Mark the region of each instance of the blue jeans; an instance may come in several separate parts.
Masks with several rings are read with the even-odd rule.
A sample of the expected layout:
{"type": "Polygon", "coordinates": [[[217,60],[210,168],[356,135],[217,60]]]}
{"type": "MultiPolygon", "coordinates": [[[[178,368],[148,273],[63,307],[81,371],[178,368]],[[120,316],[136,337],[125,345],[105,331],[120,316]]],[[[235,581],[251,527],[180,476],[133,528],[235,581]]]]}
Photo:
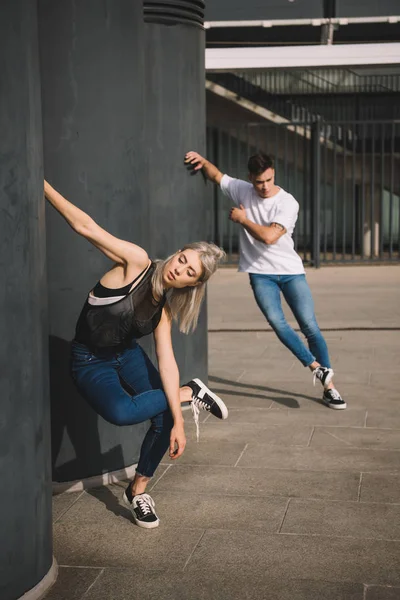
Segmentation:
{"type": "Polygon", "coordinates": [[[138,474],[151,478],[169,446],[170,440],[170,432],[173,426],[173,420],[162,385],[159,373],[141,347],[134,340],[130,347],[122,352],[101,357],[92,353],[86,346],[77,342],[72,342],[71,361],[71,374],[80,393],[97,413],[110,423],[121,426],[137,424],[150,419],[151,424],[142,444],[137,470],[138,474]],[[122,386],[123,381],[134,394],[130,395],[122,386]]]}
{"type": "Polygon", "coordinates": [[[257,304],[282,343],[297,357],[304,366],[308,366],[316,360],[323,366],[330,367],[330,363],[327,345],[317,324],[314,312],[314,304],[309,287],[304,274],[292,275],[276,275],[250,274],[250,281],[257,304]],[[281,300],[281,292],[292,311],[302,332],[306,338],[309,348],[307,348],[299,336],[287,322],[282,309],[281,300]]]}

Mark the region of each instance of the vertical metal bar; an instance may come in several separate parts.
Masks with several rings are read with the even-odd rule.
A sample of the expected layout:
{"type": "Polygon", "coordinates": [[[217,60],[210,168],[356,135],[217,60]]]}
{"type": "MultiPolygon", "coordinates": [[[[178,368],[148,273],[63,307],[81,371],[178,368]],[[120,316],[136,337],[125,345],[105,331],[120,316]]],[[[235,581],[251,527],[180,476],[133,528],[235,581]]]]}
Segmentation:
{"type": "MultiPolygon", "coordinates": [[[[397,194],[398,200],[398,208],[399,212],[398,219],[398,257],[400,260],[400,193],[397,194]]],[[[399,135],[399,127],[398,123],[393,125],[395,130],[394,133],[395,139],[398,139],[399,135]]],[[[400,189],[400,175],[399,171],[397,172],[398,184],[397,189],[400,189]]]]}
{"type": "Polygon", "coordinates": [[[370,210],[371,232],[371,246],[370,257],[372,261],[374,259],[375,251],[375,124],[376,123],[372,122],[371,127],[371,173],[370,196],[370,210]]]}
{"type": "Polygon", "coordinates": [[[394,168],[395,146],[395,125],[396,124],[392,123],[391,130],[391,150],[390,173],[390,194],[389,217],[389,259],[392,260],[393,258],[393,204],[394,196],[393,198],[394,178],[394,168]]]}
{"type": "Polygon", "coordinates": [[[333,138],[334,147],[333,152],[333,186],[332,209],[332,257],[333,261],[336,261],[336,248],[337,242],[336,238],[337,232],[336,222],[337,218],[337,154],[338,132],[338,124],[332,125],[334,133],[333,138]]]}
{"type": "Polygon", "coordinates": [[[285,189],[288,189],[289,184],[288,179],[288,129],[287,124],[284,128],[284,183],[285,189]]]}
{"type": "MultiPolygon", "coordinates": [[[[294,187],[293,185],[294,192],[294,196],[298,202],[299,201],[298,192],[298,163],[297,159],[298,152],[297,150],[298,146],[298,142],[297,123],[294,126],[294,187]]],[[[295,227],[294,232],[294,243],[296,251],[298,246],[298,227],[295,227]]],[[[302,211],[302,207],[300,203],[300,207],[299,211],[302,211]]]]}
{"type": "Polygon", "coordinates": [[[352,152],[352,217],[352,260],[355,261],[356,232],[356,203],[357,199],[356,180],[356,138],[358,135],[358,127],[354,122],[353,129],[352,152]]]}
{"type": "Polygon", "coordinates": [[[381,261],[383,258],[383,253],[384,231],[384,213],[383,209],[384,205],[384,197],[385,165],[385,123],[381,123],[381,166],[380,170],[381,184],[380,203],[379,218],[379,257],[381,261]]]}
{"type": "Polygon", "coordinates": [[[346,167],[347,155],[347,125],[346,122],[343,126],[343,182],[342,205],[342,260],[345,261],[346,259],[346,240],[347,236],[346,227],[346,217],[347,201],[346,203],[347,195],[346,167]]]}
{"type": "Polygon", "coordinates": [[[327,153],[328,145],[327,141],[328,135],[328,125],[325,121],[324,126],[324,147],[323,152],[324,156],[323,163],[323,188],[324,192],[323,201],[323,224],[324,222],[323,231],[323,247],[324,261],[327,262],[327,250],[328,228],[328,203],[329,199],[327,183],[327,153]]]}
{"type": "MultiPolygon", "coordinates": [[[[218,210],[218,204],[219,186],[213,185],[213,199],[212,222],[213,229],[212,232],[212,238],[214,242],[218,244],[218,223],[219,219],[218,210]]],[[[212,147],[213,163],[219,166],[218,147],[218,132],[215,127],[212,131],[212,147]]]]}
{"type": "Polygon", "coordinates": [[[308,212],[309,201],[308,203],[308,181],[309,177],[307,176],[309,172],[308,167],[307,143],[307,139],[305,135],[303,137],[303,198],[304,208],[303,231],[303,258],[305,262],[307,259],[308,237],[309,226],[308,228],[309,215],[308,212]]]}
{"type": "MultiPolygon", "coordinates": [[[[229,164],[228,173],[233,173],[232,156],[232,148],[233,138],[232,131],[229,127],[228,150],[228,162],[229,164]]],[[[228,262],[232,262],[232,221],[228,219],[228,262]]],[[[224,215],[225,219],[227,216],[224,215]]]]}
{"type": "Polygon", "coordinates": [[[321,172],[320,139],[321,127],[319,119],[311,125],[311,168],[310,172],[311,178],[311,203],[312,225],[312,258],[315,268],[320,268],[320,194],[321,172]]]}
{"type": "MultiPolygon", "coordinates": [[[[220,194],[219,186],[215,186],[218,191],[217,199],[218,203],[218,217],[217,221],[218,231],[218,245],[226,250],[223,243],[223,198],[221,192],[220,194]]],[[[222,153],[222,133],[220,128],[218,131],[217,153],[218,159],[218,163],[219,165],[222,153]]]]}
{"type": "Polygon", "coordinates": [[[362,129],[362,145],[361,150],[362,154],[361,167],[361,196],[360,225],[360,234],[361,260],[365,260],[364,241],[364,232],[365,210],[365,203],[366,199],[365,194],[365,174],[366,142],[365,138],[366,134],[366,125],[363,121],[361,131],[362,129]]]}

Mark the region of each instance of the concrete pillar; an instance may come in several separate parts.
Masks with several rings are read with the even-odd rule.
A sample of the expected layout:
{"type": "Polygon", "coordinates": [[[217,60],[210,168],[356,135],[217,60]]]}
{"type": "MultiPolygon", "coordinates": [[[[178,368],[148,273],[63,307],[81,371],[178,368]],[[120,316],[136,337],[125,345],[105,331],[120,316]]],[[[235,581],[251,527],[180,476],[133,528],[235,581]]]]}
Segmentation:
{"type": "MultiPolygon", "coordinates": [[[[39,28],[42,81],[45,177],[69,199],[89,214],[101,225],[120,238],[131,240],[146,247],[148,236],[148,200],[143,159],[146,153],[144,137],[143,26],[142,3],[129,0],[75,2],[71,0],[39,0],[39,28]]],[[[50,322],[50,373],[52,413],[52,456],[54,481],[69,482],[124,468],[135,463],[147,425],[143,424],[133,427],[116,427],[101,419],[76,392],[69,374],[70,340],[74,337],[75,324],[87,293],[112,263],[90,244],[73,232],[58,214],[48,205],[47,212],[49,300],[50,322]]]]}
{"type": "MultiPolygon", "coordinates": [[[[194,149],[205,155],[205,73],[204,58],[205,34],[196,21],[199,2],[186,1],[186,9],[193,8],[193,19],[190,24],[185,19],[179,20],[180,6],[177,2],[176,17],[172,22],[162,13],[162,6],[145,27],[146,89],[146,155],[149,178],[147,184],[149,201],[150,245],[152,256],[163,257],[177,250],[185,243],[207,239],[207,223],[206,214],[208,198],[204,181],[200,174],[192,178],[183,166],[185,152],[194,149]]],[[[197,331],[189,336],[178,333],[175,329],[173,337],[175,352],[180,370],[182,383],[193,377],[207,378],[207,324],[206,307],[204,304],[197,331]]],[[[154,3],[144,1],[144,7],[150,9],[154,3]]]]}
{"type": "MultiPolygon", "coordinates": [[[[100,3],[96,0],[79,3],[72,0],[39,0],[40,43],[43,101],[45,174],[53,185],[113,234],[143,246],[152,258],[165,257],[186,242],[205,238],[203,179],[190,177],[183,165],[184,152],[192,147],[204,152],[205,142],[204,89],[204,31],[196,25],[175,24],[171,27],[158,23],[145,24],[144,12],[160,9],[157,4],[118,0],[100,3]]],[[[54,481],[69,482],[121,469],[137,462],[139,449],[148,424],[121,428],[105,423],[78,395],[69,377],[69,344],[74,334],[74,326],[86,294],[111,264],[99,251],[73,233],[51,207],[48,211],[48,242],[53,471],[54,481]]],[[[174,332],[176,354],[183,381],[190,376],[207,376],[207,346],[206,313],[203,309],[198,333],[189,337],[174,332]]],[[[143,345],[154,359],[150,338],[144,338],[143,345]]]]}
{"type": "Polygon", "coordinates": [[[0,308],[0,359],[1,381],[0,406],[0,470],[1,474],[0,519],[1,543],[0,556],[0,596],[2,600],[14,600],[27,593],[27,599],[45,591],[54,582],[56,571],[52,556],[50,452],[50,412],[48,388],[47,331],[47,315],[42,147],[36,4],[35,0],[3,0],[0,5],[0,174],[1,217],[0,222],[1,281],[0,308]]]}

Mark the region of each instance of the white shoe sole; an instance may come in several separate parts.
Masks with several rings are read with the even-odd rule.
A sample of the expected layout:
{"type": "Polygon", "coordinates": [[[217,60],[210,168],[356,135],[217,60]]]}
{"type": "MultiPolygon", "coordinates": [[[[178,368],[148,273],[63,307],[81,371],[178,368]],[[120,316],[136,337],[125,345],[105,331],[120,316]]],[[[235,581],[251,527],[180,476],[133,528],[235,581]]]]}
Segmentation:
{"type": "Polygon", "coordinates": [[[134,512],[132,505],[129,501],[127,497],[125,491],[122,498],[125,504],[131,511],[135,524],[140,527],[148,529],[158,527],[160,521],[159,520],[157,516],[157,521],[149,523],[138,520],[134,512]]]}
{"type": "Polygon", "coordinates": [[[347,404],[345,403],[344,403],[340,405],[334,405],[332,404],[327,400],[323,397],[322,399],[324,404],[330,408],[336,410],[342,410],[347,408],[347,404]]]}
{"type": "Polygon", "coordinates": [[[225,404],[222,399],[212,392],[201,380],[197,379],[193,379],[193,381],[213,399],[221,410],[222,418],[222,419],[226,419],[228,416],[228,410],[225,404]]]}

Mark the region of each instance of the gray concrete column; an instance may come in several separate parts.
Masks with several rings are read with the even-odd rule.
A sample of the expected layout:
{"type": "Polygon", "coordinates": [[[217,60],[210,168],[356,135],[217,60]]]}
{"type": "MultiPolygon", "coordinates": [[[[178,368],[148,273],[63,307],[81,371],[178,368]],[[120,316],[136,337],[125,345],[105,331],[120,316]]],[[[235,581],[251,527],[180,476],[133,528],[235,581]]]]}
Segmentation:
{"type": "MultiPolygon", "coordinates": [[[[72,0],[39,0],[39,25],[42,80],[45,177],[65,196],[93,217],[99,224],[118,237],[134,241],[146,247],[148,236],[148,199],[143,162],[146,151],[144,138],[143,35],[142,3],[126,0],[76,2],[72,0]]],[[[117,427],[104,421],[91,409],[75,390],[69,374],[69,351],[76,321],[87,293],[112,263],[86,241],[73,232],[58,214],[48,206],[47,215],[50,330],[50,372],[51,380],[53,480],[63,482],[81,479],[120,469],[137,461],[139,448],[148,424],[132,427],[117,427]]]]}
{"type": "MultiPolygon", "coordinates": [[[[195,25],[189,25],[176,22],[173,26],[163,23],[163,15],[159,14],[159,22],[147,23],[145,27],[146,87],[146,155],[149,178],[147,186],[149,199],[150,247],[152,256],[163,257],[178,250],[185,243],[207,239],[206,212],[207,196],[203,179],[200,174],[194,177],[190,176],[183,165],[185,151],[193,149],[205,154],[205,102],[204,31],[195,25]]],[[[187,336],[174,331],[174,348],[180,370],[182,383],[193,377],[207,378],[207,327],[206,306],[204,305],[196,333],[187,336]]]]}
{"type": "Polygon", "coordinates": [[[34,588],[43,592],[55,579],[55,569],[52,565],[50,449],[50,412],[48,388],[46,273],[45,264],[45,236],[39,66],[38,61],[36,0],[3,0],[0,5],[0,195],[1,203],[0,238],[1,265],[0,324],[0,359],[1,381],[0,406],[0,470],[1,474],[0,519],[1,542],[0,559],[0,596],[2,600],[15,600],[34,588]]]}

